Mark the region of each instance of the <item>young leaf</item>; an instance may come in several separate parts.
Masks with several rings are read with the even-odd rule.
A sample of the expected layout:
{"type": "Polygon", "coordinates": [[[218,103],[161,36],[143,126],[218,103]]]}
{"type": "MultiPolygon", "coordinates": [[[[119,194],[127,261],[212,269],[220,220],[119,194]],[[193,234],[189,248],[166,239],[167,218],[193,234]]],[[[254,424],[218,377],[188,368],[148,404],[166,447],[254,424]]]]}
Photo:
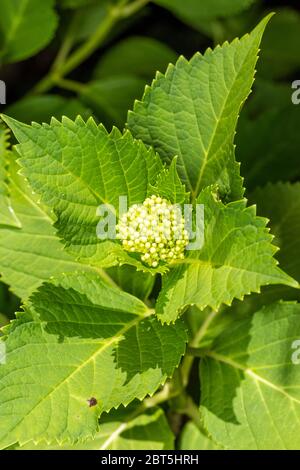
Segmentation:
{"type": "Polygon", "coordinates": [[[300,305],[295,303],[281,302],[264,308],[248,319],[236,322],[219,335],[201,363],[200,370],[202,388],[201,393],[202,398],[200,411],[203,417],[206,428],[216,442],[229,449],[266,450],[299,449],[300,389],[300,368],[295,361],[298,357],[296,342],[300,337],[300,305]]]}
{"type": "Polygon", "coordinates": [[[62,245],[56,235],[53,225],[53,221],[43,206],[37,202],[37,198],[32,191],[22,176],[18,174],[19,168],[15,161],[15,155],[9,152],[9,181],[10,203],[16,217],[19,222],[18,228],[12,227],[0,227],[0,267],[1,279],[8,284],[13,292],[23,299],[28,297],[44,280],[64,272],[74,271],[79,268],[85,270],[90,268],[80,265],[64,251],[62,245]]]}
{"type": "Polygon", "coordinates": [[[100,266],[108,267],[122,263],[132,264],[140,269],[146,269],[139,260],[127,254],[116,240],[98,240],[97,227],[101,217],[97,213],[98,207],[106,205],[113,216],[118,214],[120,196],[126,196],[128,207],[137,203],[141,203],[146,199],[150,186],[155,180],[162,167],[160,159],[151,149],[147,150],[142,142],[134,140],[128,131],[122,135],[115,127],[109,135],[103,126],[98,126],[91,118],[85,123],[79,116],[74,122],[66,118],[59,122],[53,118],[50,124],[27,126],[7,117],[2,118],[10,126],[19,142],[17,149],[21,155],[20,163],[23,168],[23,173],[28,179],[35,191],[42,195],[42,202],[54,208],[57,219],[58,235],[63,238],[70,251],[85,261],[100,266]]]}
{"type": "Polygon", "coordinates": [[[109,414],[106,418],[101,420],[99,426],[100,428],[94,438],[83,443],[71,445],[67,444],[61,446],[49,445],[42,443],[35,445],[31,442],[21,447],[14,447],[14,450],[119,450],[170,450],[174,449],[174,436],[170,428],[164,413],[160,408],[154,408],[130,420],[130,409],[122,412],[118,411],[109,414]]]}
{"type": "Polygon", "coordinates": [[[180,322],[165,328],[140,300],[115,288],[110,288],[94,274],[71,274],[44,284],[32,297],[23,314],[9,328],[6,340],[7,362],[0,367],[0,442],[2,448],[17,442],[22,445],[28,441],[57,441],[61,443],[67,440],[76,441],[94,437],[98,429],[98,418],[101,413],[117,407],[121,404],[127,405],[137,397],[140,401],[148,394],[152,395],[163,382],[173,373],[185,351],[186,335],[184,324],[180,322]]]}
{"type": "Polygon", "coordinates": [[[164,322],[169,323],[177,318],[179,312],[189,305],[196,304],[198,308],[203,309],[208,306],[217,311],[222,304],[230,305],[234,298],[242,299],[244,295],[254,292],[258,292],[262,285],[275,284],[283,284],[298,288],[298,283],[278,268],[278,263],[273,257],[277,250],[271,243],[272,237],[266,227],[267,220],[256,216],[255,207],[246,207],[246,200],[233,202],[225,206],[222,202],[216,199],[216,195],[208,187],[199,197],[197,202],[204,205],[204,231],[205,239],[203,249],[191,251],[182,264],[175,268],[164,278],[163,287],[158,299],[157,312],[160,319],[164,322]]]}
{"type": "Polygon", "coordinates": [[[158,74],[151,87],[147,87],[142,102],[136,102],[134,109],[128,116],[128,126],[135,137],[154,147],[165,161],[169,162],[177,154],[180,175],[188,190],[192,192],[195,199],[203,188],[209,185],[219,183],[222,194],[232,200],[241,198],[243,192],[239,169],[234,156],[234,138],[237,121],[241,107],[250,92],[253,80],[259,47],[262,35],[269,18],[267,16],[250,35],[246,35],[240,40],[235,40],[230,44],[226,43],[213,51],[208,49],[204,55],[196,54],[189,62],[181,56],[175,66],[169,66],[165,75],[158,74]]]}
{"type": "Polygon", "coordinates": [[[151,193],[162,197],[171,202],[175,204],[182,204],[189,200],[189,193],[186,192],[184,184],[181,181],[177,172],[177,158],[175,157],[172,161],[169,168],[163,168],[159,174],[156,181],[155,185],[151,187],[151,193]]]}
{"type": "Polygon", "coordinates": [[[0,61],[9,62],[14,62],[26,59],[40,50],[48,44],[53,37],[57,24],[57,17],[54,10],[54,0],[19,0],[0,0],[0,33],[1,38],[0,43],[0,61]]]}

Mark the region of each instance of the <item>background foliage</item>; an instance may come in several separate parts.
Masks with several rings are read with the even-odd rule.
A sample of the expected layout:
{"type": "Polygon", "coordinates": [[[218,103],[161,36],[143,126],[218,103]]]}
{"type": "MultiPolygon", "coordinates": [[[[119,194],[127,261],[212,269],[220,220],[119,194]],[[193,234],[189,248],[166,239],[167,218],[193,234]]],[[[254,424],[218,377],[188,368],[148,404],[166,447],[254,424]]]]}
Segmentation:
{"type": "MultiPolygon", "coordinates": [[[[299,448],[299,373],[292,367],[285,368],[292,341],[299,336],[299,290],[289,276],[300,282],[299,240],[300,196],[299,134],[300,108],[291,101],[293,81],[300,78],[300,10],[293,1],[233,0],[131,0],[0,0],[0,48],[1,78],[7,85],[7,105],[0,108],[5,114],[24,123],[45,122],[65,116],[74,120],[79,113],[84,119],[92,116],[110,132],[113,126],[123,131],[129,110],[128,125],[134,136],[153,146],[167,164],[178,153],[178,172],[195,201],[202,189],[213,183],[210,159],[218,158],[228,170],[227,176],[214,170],[213,179],[221,183],[223,202],[215,201],[208,192],[200,196],[209,208],[207,247],[197,261],[206,265],[205,272],[192,264],[183,274],[177,267],[163,287],[158,300],[158,315],[166,324],[176,319],[181,305],[193,303],[214,308],[252,292],[256,292],[221,308],[222,315],[190,308],[186,317],[191,335],[198,332],[196,348],[203,350],[214,344],[214,352],[204,358],[185,359],[183,391],[159,396],[157,401],[123,407],[133,400],[151,394],[170,376],[184,351],[185,328],[169,325],[162,334],[155,322],[147,318],[148,311],[141,300],[154,301],[161,285],[146,273],[139,273],[138,282],[134,267],[106,269],[114,285],[105,305],[99,305],[86,280],[103,296],[105,289],[100,281],[92,281],[99,272],[98,264],[110,266],[112,251],[109,245],[104,257],[95,250],[92,238],[94,220],[89,215],[90,231],[80,232],[81,218],[78,210],[77,226],[67,223],[76,209],[64,203],[73,201],[74,193],[60,195],[43,178],[43,166],[31,160],[37,127],[25,128],[11,120],[7,121],[22,146],[22,134],[26,131],[33,141],[23,149],[22,167],[32,187],[20,174],[15,152],[8,144],[15,138],[0,128],[0,273],[0,327],[13,319],[22,299],[26,299],[44,280],[63,272],[67,275],[59,284],[44,284],[24,311],[33,316],[38,306],[57,300],[52,319],[43,313],[43,327],[25,317],[12,324],[11,349],[18,331],[30,346],[25,361],[31,362],[37,342],[42,341],[45,352],[51,342],[51,328],[61,335],[71,331],[60,373],[65,374],[70,356],[75,357],[81,347],[87,355],[106,338],[91,337],[90,327],[77,305],[84,305],[91,318],[95,310],[105,318],[107,331],[116,327],[117,317],[107,317],[107,309],[114,308],[115,285],[123,287],[122,312],[128,316],[120,328],[129,341],[142,324],[145,331],[142,343],[135,345],[141,356],[152,342],[151,332],[160,335],[162,346],[172,339],[177,346],[165,363],[163,348],[153,364],[145,355],[145,367],[139,377],[126,363],[126,340],[120,353],[131,380],[124,381],[122,367],[113,371],[116,388],[108,403],[103,389],[104,412],[96,438],[77,448],[217,449],[222,448],[299,448]],[[165,72],[170,63],[175,64],[180,54],[189,60],[197,52],[247,34],[270,11],[276,12],[263,37],[259,63],[256,68],[256,56],[260,38],[259,32],[232,46],[224,45],[228,53],[224,66],[224,95],[229,85],[236,100],[210,110],[203,133],[210,145],[197,147],[198,114],[209,96],[216,103],[220,87],[214,88],[214,76],[209,74],[216,57],[206,53],[206,70],[197,56],[189,63],[182,59],[163,76],[155,72],[165,72]],[[182,131],[187,125],[195,140],[174,145],[166,140],[160,120],[174,132],[167,116],[176,104],[176,94],[164,96],[161,90],[172,82],[184,87],[186,100],[179,105],[190,111],[192,102],[197,105],[174,126],[182,131]],[[286,275],[279,271],[272,260],[273,250],[268,247],[266,259],[270,274],[244,279],[245,264],[249,259],[259,271],[261,254],[270,241],[263,221],[234,201],[242,196],[242,186],[246,186],[246,197],[258,207],[258,215],[268,218],[275,245],[281,249],[275,255],[286,275]],[[244,242],[238,248],[246,252],[228,287],[220,281],[231,274],[231,264],[238,254],[229,245],[220,249],[227,232],[242,234],[244,242]],[[60,211],[56,226],[70,249],[64,252],[53,227],[53,213],[31,189],[37,190],[45,187],[44,203],[57,200],[60,211]],[[68,274],[79,267],[73,256],[74,252],[90,262],[81,268],[82,281],[79,287],[68,274]],[[75,312],[89,342],[78,343],[70,311],[75,312]],[[64,311],[64,326],[56,325],[61,296],[66,297],[72,288],[72,294],[64,311]],[[247,98],[255,67],[257,71],[253,92],[244,107],[235,130],[241,102],[247,98]],[[233,56],[237,62],[248,54],[249,58],[244,71],[231,68],[233,56]],[[211,142],[215,112],[221,122],[219,132],[211,142]],[[217,240],[211,228],[217,221],[222,229],[217,240]],[[160,107],[159,116],[147,108],[150,101],[160,107]],[[204,74],[209,80],[199,93],[197,86],[204,74]],[[233,138],[236,131],[235,148],[228,147],[228,135],[233,138]],[[121,397],[117,394],[118,385],[123,384],[127,392],[121,397]],[[241,164],[242,184],[233,154],[241,164]],[[148,375],[146,366],[156,368],[156,376],[148,375]],[[141,103],[134,105],[134,101],[142,98],[145,86],[150,84],[141,103]],[[249,228],[250,223],[257,226],[256,239],[249,228]],[[206,425],[196,417],[201,394],[200,414],[206,425]],[[83,249],[78,242],[84,235],[87,239],[83,249]],[[10,211],[8,200],[13,202],[14,212],[10,211]],[[135,304],[127,293],[137,296],[135,304]],[[185,83],[186,73],[194,77],[185,83]],[[214,283],[219,285],[218,293],[213,291],[214,283]],[[185,172],[185,164],[190,165],[190,173],[185,172]],[[263,428],[256,427],[258,416],[263,428]],[[272,285],[278,278],[283,285],[272,285]],[[144,131],[151,126],[152,135],[144,131]],[[200,392],[198,363],[202,387],[200,392]],[[29,176],[34,166],[35,176],[29,176]]],[[[124,135],[118,154],[128,145],[125,166],[137,155],[143,163],[139,171],[141,185],[128,193],[134,203],[142,201],[148,192],[149,175],[160,173],[161,163],[149,169],[148,161],[154,154],[141,144],[132,146],[131,137],[124,135]]],[[[76,414],[78,403],[76,397],[68,404],[63,387],[56,392],[61,405],[61,416],[58,422],[47,424],[47,413],[51,408],[51,397],[44,405],[45,421],[31,431],[33,440],[43,433],[46,441],[55,434],[66,439],[64,418],[69,405],[76,414]]],[[[60,131],[57,124],[43,130],[45,143],[72,141],[74,132],[83,132],[83,123],[77,119],[75,131],[68,120],[60,131]]],[[[113,344],[98,360],[103,364],[103,374],[111,370],[116,351],[113,344]]],[[[33,448],[35,444],[26,442],[26,433],[31,424],[30,420],[18,431],[16,440],[26,448],[33,448]]],[[[107,147],[107,133],[104,129],[94,137],[97,146],[107,147]]],[[[87,435],[98,417],[87,410],[85,420],[87,435]]],[[[91,211],[98,205],[91,185],[89,200],[91,211]]],[[[19,446],[0,433],[1,446],[19,446]]],[[[82,192],[93,179],[93,169],[86,173],[82,192]]],[[[30,399],[38,403],[44,391],[42,385],[30,399]]],[[[73,422],[68,429],[73,440],[79,431],[73,422]]],[[[58,363],[59,353],[52,347],[51,363],[58,363]]],[[[24,360],[21,356],[16,372],[21,379],[24,360]]],[[[109,138],[119,143],[120,133],[115,129],[109,138]]],[[[70,385],[72,394],[76,395],[77,376],[70,385]]],[[[124,175],[117,180],[120,188],[128,183],[124,175]]],[[[33,374],[39,376],[41,364],[36,361],[33,374]]],[[[117,196],[109,191],[103,195],[109,199],[117,196]]],[[[22,407],[15,412],[16,418],[25,411],[22,407]]],[[[87,366],[83,376],[88,379],[90,371],[87,366]]],[[[55,165],[55,156],[47,165],[55,165]]],[[[44,441],[37,446],[48,448],[44,441]]],[[[99,376],[98,391],[103,382],[99,376]]]]}

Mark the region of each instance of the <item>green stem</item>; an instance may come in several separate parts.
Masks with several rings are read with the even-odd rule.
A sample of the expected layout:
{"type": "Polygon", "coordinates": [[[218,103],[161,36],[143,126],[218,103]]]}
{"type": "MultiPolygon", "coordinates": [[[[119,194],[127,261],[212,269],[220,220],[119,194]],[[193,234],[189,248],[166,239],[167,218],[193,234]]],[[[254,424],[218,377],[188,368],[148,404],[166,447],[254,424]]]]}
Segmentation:
{"type": "Polygon", "coordinates": [[[122,15],[124,18],[132,16],[134,14],[148,4],[151,0],[136,0],[136,1],[128,5],[124,8],[123,7],[123,11],[122,15]]]}
{"type": "Polygon", "coordinates": [[[136,0],[132,3],[128,5],[128,0],[121,0],[118,4],[108,9],[107,14],[103,21],[99,25],[94,34],[81,46],[71,54],[67,60],[66,58],[72,46],[73,41],[74,23],[70,28],[69,34],[66,37],[65,42],[60,50],[48,75],[43,78],[35,87],[32,91],[33,93],[38,94],[45,93],[54,86],[59,84],[63,78],[84,62],[88,58],[101,46],[116,23],[121,19],[130,17],[147,4],[151,0],[136,0]]]}
{"type": "Polygon", "coordinates": [[[79,82],[71,80],[61,78],[57,78],[59,79],[56,79],[56,85],[57,85],[61,88],[75,93],[77,94],[81,94],[85,91],[86,87],[87,86],[79,82]]]}
{"type": "Polygon", "coordinates": [[[110,9],[107,14],[104,20],[99,26],[94,35],[73,53],[65,63],[59,70],[59,75],[62,77],[68,74],[72,71],[88,58],[104,41],[106,37],[116,23],[120,17],[120,13],[117,8],[115,9],[110,9]]]}
{"type": "Polygon", "coordinates": [[[51,69],[53,73],[54,72],[60,69],[67,58],[73,46],[76,35],[77,30],[80,25],[80,16],[77,11],[73,16],[73,17],[70,23],[62,44],[59,50],[51,69]]]}
{"type": "Polygon", "coordinates": [[[205,354],[206,350],[202,348],[196,348],[188,346],[187,350],[187,354],[192,355],[190,356],[201,358],[205,356],[205,354]]]}
{"type": "Polygon", "coordinates": [[[206,434],[205,428],[204,428],[199,409],[194,402],[191,397],[188,396],[185,410],[183,410],[185,415],[187,416],[192,420],[197,427],[202,433],[206,434]]]}
{"type": "MultiPolygon", "coordinates": [[[[197,348],[200,342],[205,335],[210,325],[216,317],[217,313],[218,312],[212,311],[207,317],[196,334],[192,340],[189,344],[188,348],[197,348]]],[[[194,358],[191,354],[186,354],[183,360],[181,367],[181,374],[183,387],[185,388],[188,384],[190,372],[193,364],[194,358]]]]}

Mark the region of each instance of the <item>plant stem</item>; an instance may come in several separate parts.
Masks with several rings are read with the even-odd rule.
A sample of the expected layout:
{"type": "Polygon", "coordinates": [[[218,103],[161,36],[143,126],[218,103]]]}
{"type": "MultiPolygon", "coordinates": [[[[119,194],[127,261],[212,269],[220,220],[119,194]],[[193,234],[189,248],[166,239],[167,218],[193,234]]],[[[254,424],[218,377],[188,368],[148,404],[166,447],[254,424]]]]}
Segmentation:
{"type": "Polygon", "coordinates": [[[51,69],[54,72],[60,68],[66,60],[73,46],[76,35],[76,31],[79,26],[80,17],[77,11],[73,16],[62,44],[59,50],[51,69]]]}
{"type": "Polygon", "coordinates": [[[141,9],[148,4],[151,0],[136,0],[136,1],[128,5],[124,8],[123,9],[123,13],[122,15],[124,18],[132,16],[135,13],[141,9]]]}
{"type": "Polygon", "coordinates": [[[86,87],[86,85],[82,83],[67,79],[59,78],[56,80],[56,84],[61,88],[66,90],[71,91],[77,94],[81,94],[85,91],[86,87]]]}
{"type": "Polygon", "coordinates": [[[200,412],[198,408],[190,396],[187,397],[187,402],[185,410],[183,410],[186,415],[192,420],[197,427],[202,433],[206,434],[201,417],[200,412]]]}
{"type": "Polygon", "coordinates": [[[62,77],[68,74],[77,67],[89,57],[103,42],[106,37],[120,17],[120,12],[116,9],[109,9],[106,17],[102,23],[98,27],[94,35],[73,53],[65,63],[59,70],[59,75],[62,77]]]}
{"type": "MultiPolygon", "coordinates": [[[[217,313],[218,312],[212,311],[207,317],[194,337],[189,344],[188,348],[197,348],[201,340],[205,335],[210,325],[216,317],[217,313]]],[[[181,374],[183,387],[185,388],[188,384],[190,372],[193,364],[194,358],[192,355],[186,354],[183,360],[181,367],[181,374]]]]}
{"type": "Polygon", "coordinates": [[[202,358],[205,354],[205,350],[201,348],[197,348],[188,346],[187,350],[187,354],[192,355],[190,356],[202,358]]]}
{"type": "Polygon", "coordinates": [[[128,0],[121,0],[118,4],[108,9],[106,16],[100,24],[94,34],[81,46],[71,54],[67,60],[66,58],[72,46],[73,42],[74,24],[71,24],[70,29],[60,50],[52,66],[50,71],[34,88],[32,92],[36,94],[45,93],[54,86],[62,84],[62,79],[80,65],[101,46],[112,29],[115,24],[121,19],[130,17],[146,5],[151,0],[136,0],[128,5],[128,0]]]}

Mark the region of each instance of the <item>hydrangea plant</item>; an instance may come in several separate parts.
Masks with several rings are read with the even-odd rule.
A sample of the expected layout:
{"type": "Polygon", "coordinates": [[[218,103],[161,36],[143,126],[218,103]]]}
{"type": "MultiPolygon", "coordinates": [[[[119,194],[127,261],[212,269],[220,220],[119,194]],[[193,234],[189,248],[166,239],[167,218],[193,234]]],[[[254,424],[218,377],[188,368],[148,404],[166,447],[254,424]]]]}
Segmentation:
{"type": "MultiPolygon", "coordinates": [[[[47,449],[173,448],[175,438],[165,413],[188,416],[189,421],[177,441],[180,448],[232,448],[236,449],[299,448],[300,391],[300,372],[292,358],[300,332],[300,307],[296,302],[280,300],[284,290],[299,292],[299,285],[291,269],[282,270],[267,219],[257,215],[255,206],[245,198],[245,188],[235,153],[235,134],[241,109],[252,88],[261,40],[270,15],[249,34],[187,59],[183,56],[158,73],[129,113],[125,130],[108,129],[92,117],[52,118],[49,124],[27,123],[2,114],[3,126],[0,131],[0,264],[2,279],[23,302],[14,320],[2,330],[1,345],[5,355],[0,366],[0,448],[47,449]],[[112,221],[114,236],[99,236],[99,229],[112,221]],[[198,228],[203,235],[203,243],[189,247],[198,228]],[[193,213],[190,230],[183,210],[187,204],[193,213]],[[199,222],[195,214],[199,206],[204,207],[204,217],[199,222]],[[120,198],[126,198],[126,211],[120,211],[120,198]]],[[[148,2],[137,1],[111,9],[109,17],[93,39],[62,63],[58,61],[50,75],[37,86],[38,93],[60,83],[70,89],[76,85],[64,78],[98,44],[104,33],[116,23],[121,12],[125,19],[148,2]]],[[[54,16],[48,31],[40,32],[39,41],[22,50],[6,35],[6,57],[25,57],[34,48],[42,46],[55,22],[54,16]]],[[[267,202],[283,193],[288,200],[299,196],[299,187],[290,187],[288,196],[281,185],[267,188],[267,202]]],[[[185,15],[181,2],[158,0],[189,22],[199,21],[185,15]]],[[[295,206],[290,216],[295,218],[300,208],[295,206]]],[[[257,197],[264,202],[266,194],[258,192],[257,197]]],[[[76,0],[64,0],[72,8],[76,0]]],[[[281,220],[275,208],[274,220],[281,220]]]]}

